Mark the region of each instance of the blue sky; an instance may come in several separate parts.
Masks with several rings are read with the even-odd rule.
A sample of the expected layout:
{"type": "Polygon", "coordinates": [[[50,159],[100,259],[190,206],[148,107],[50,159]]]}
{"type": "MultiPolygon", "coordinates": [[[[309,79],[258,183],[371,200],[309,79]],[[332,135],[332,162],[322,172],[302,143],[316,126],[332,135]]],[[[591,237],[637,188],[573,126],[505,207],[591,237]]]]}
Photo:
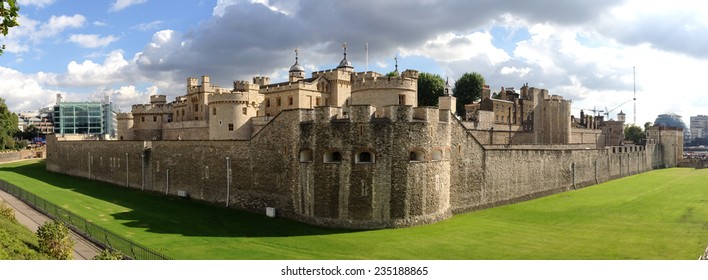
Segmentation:
{"type": "Polygon", "coordinates": [[[637,123],[652,122],[658,114],[673,112],[683,116],[687,124],[689,115],[708,114],[708,101],[700,84],[708,70],[708,29],[708,9],[693,1],[568,1],[564,0],[452,1],[424,0],[386,1],[262,0],[205,0],[199,1],[113,0],[109,1],[69,0],[20,0],[21,26],[11,30],[8,36],[0,39],[8,47],[0,60],[0,95],[14,112],[32,110],[53,104],[57,93],[72,101],[97,100],[108,94],[124,111],[132,104],[148,102],[150,94],[166,94],[170,100],[184,93],[186,77],[209,75],[216,84],[227,86],[234,80],[248,80],[255,74],[269,75],[274,82],[284,81],[294,60],[294,48],[300,49],[300,61],[308,72],[334,68],[342,57],[341,43],[348,42],[348,56],[358,72],[367,69],[364,45],[369,44],[369,69],[383,73],[393,70],[394,57],[399,56],[399,69],[412,69],[448,76],[453,80],[467,72],[479,72],[495,92],[502,87],[519,87],[525,83],[571,99],[576,112],[581,109],[617,109],[609,114],[614,119],[621,109],[633,120],[632,93],[633,83],[632,67],[636,67],[637,93],[637,123]]]}

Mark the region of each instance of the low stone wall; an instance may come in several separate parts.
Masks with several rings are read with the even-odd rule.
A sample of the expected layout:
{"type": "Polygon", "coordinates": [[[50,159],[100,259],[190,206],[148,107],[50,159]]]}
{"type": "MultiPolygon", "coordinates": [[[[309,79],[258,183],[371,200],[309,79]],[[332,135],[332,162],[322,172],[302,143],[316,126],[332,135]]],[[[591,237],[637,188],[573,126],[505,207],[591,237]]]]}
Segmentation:
{"type": "MultiPolygon", "coordinates": [[[[38,154],[33,150],[19,150],[21,151],[16,151],[0,152],[0,163],[4,162],[17,161],[15,160],[29,159],[33,158],[38,154]]],[[[41,150],[40,152],[40,158],[41,156],[41,150]]]]}

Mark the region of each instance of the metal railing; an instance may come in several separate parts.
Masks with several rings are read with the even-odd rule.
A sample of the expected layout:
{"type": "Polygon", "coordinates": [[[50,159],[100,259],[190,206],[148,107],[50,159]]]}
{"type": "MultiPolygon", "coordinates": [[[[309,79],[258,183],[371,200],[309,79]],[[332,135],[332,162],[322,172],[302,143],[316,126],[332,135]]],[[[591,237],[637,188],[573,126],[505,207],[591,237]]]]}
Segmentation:
{"type": "Polygon", "coordinates": [[[0,180],[0,189],[16,197],[30,206],[55,220],[59,220],[65,223],[74,231],[93,242],[98,244],[105,248],[109,248],[118,251],[128,258],[136,260],[166,260],[171,259],[164,255],[137,243],[116,234],[107,229],[93,223],[34,194],[1,179],[0,180]]]}

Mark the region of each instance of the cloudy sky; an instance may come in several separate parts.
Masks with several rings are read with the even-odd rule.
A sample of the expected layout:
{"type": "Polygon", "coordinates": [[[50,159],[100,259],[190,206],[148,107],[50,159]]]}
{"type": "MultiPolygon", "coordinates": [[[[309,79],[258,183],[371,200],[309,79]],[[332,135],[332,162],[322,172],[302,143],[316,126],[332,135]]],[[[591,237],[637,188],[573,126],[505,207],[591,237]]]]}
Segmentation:
{"type": "Polygon", "coordinates": [[[11,29],[7,37],[0,39],[7,47],[0,61],[0,95],[14,112],[33,110],[53,104],[59,92],[69,101],[99,100],[107,94],[126,112],[134,103],[147,103],[151,94],[166,94],[170,100],[184,92],[186,78],[210,75],[213,83],[228,87],[233,80],[248,80],[258,74],[270,76],[273,82],[286,81],[288,68],[294,63],[294,49],[300,49],[300,61],[308,72],[334,68],[342,58],[342,43],[348,42],[348,57],[357,71],[372,70],[385,73],[393,70],[395,56],[399,57],[399,69],[414,69],[456,79],[466,72],[479,72],[496,92],[502,87],[519,87],[525,83],[571,99],[575,113],[582,109],[610,110],[610,118],[624,110],[629,122],[633,122],[633,67],[636,67],[636,123],[653,122],[659,113],[678,113],[688,125],[688,116],[708,113],[708,98],[701,83],[708,73],[708,8],[699,1],[626,1],[606,0],[584,1],[554,0],[524,1],[465,0],[457,1],[429,0],[372,1],[277,0],[110,0],[19,0],[21,26],[11,29]],[[365,51],[367,42],[369,51],[367,66],[365,51]]]}

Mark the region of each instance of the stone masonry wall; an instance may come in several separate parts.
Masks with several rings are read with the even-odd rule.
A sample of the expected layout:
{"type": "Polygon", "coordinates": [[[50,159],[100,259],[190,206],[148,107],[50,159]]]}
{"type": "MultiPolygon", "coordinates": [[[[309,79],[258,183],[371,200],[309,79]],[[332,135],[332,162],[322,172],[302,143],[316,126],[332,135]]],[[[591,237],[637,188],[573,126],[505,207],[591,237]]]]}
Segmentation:
{"type": "Polygon", "coordinates": [[[379,119],[372,105],[351,106],[347,118],[342,118],[342,108],[331,107],[303,110],[285,110],[275,117],[249,140],[237,141],[69,141],[48,137],[47,170],[170,195],[188,194],[191,198],[262,213],[266,207],[276,207],[277,215],[317,225],[347,228],[377,228],[400,227],[436,222],[457,213],[509,203],[582,187],[671,165],[662,152],[667,144],[596,149],[580,146],[520,146],[512,148],[497,146],[483,146],[448,110],[442,111],[432,108],[413,108],[409,106],[387,106],[379,119]],[[371,153],[372,162],[362,162],[361,153],[371,153]],[[331,160],[335,151],[340,155],[339,160],[331,160]]]}

